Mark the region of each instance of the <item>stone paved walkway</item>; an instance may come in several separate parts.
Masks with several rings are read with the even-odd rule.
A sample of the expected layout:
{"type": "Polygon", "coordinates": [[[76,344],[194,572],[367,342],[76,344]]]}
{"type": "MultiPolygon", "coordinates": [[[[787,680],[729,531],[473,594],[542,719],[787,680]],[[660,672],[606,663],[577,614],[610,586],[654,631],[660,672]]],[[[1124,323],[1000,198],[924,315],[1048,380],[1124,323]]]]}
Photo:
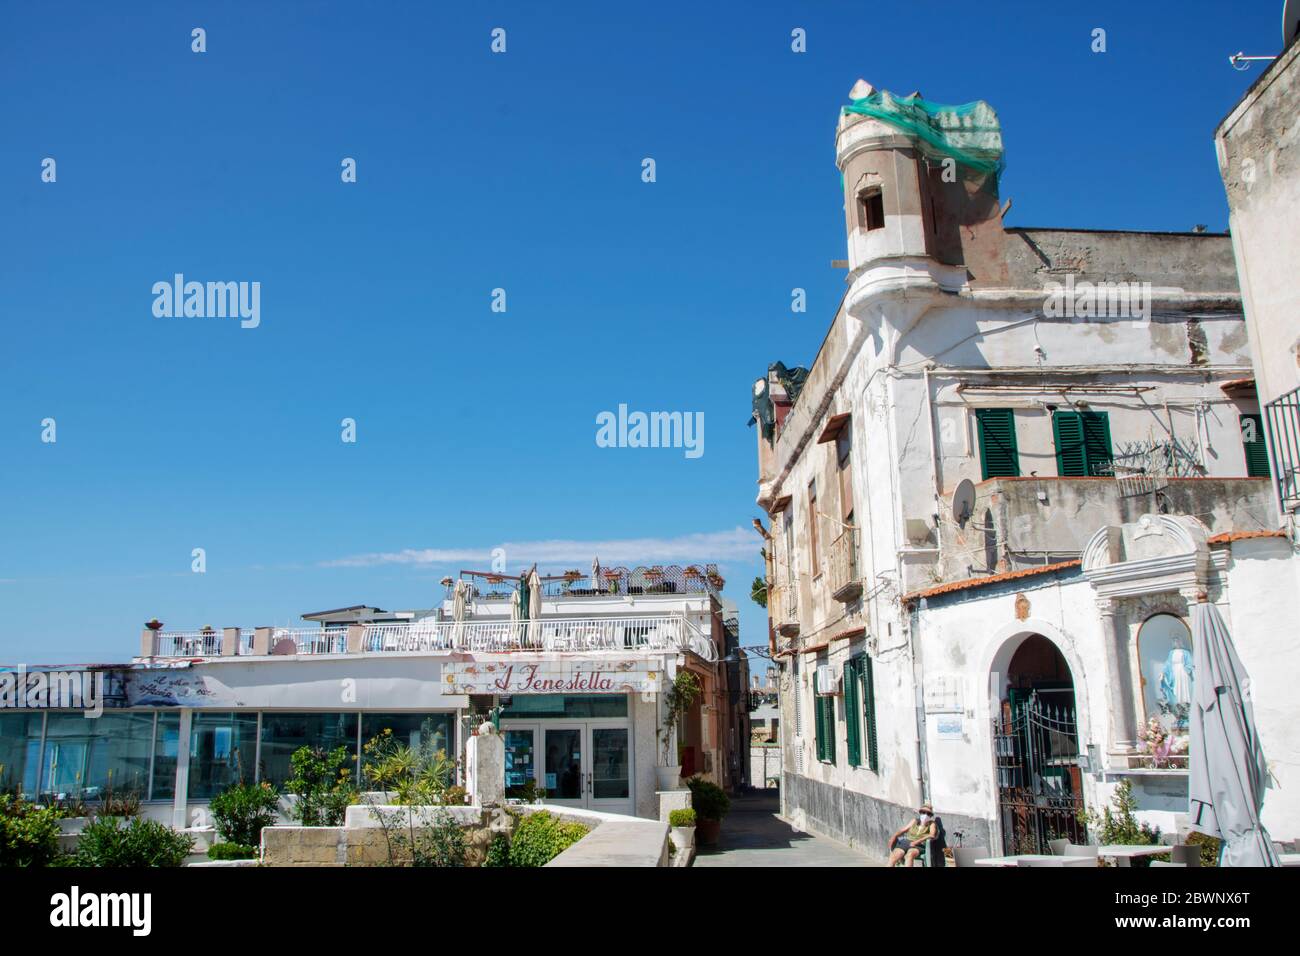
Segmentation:
{"type": "Polygon", "coordinates": [[[796,833],[789,824],[778,818],[779,798],[775,789],[757,791],[733,798],[730,812],[723,821],[719,845],[698,852],[693,867],[770,867],[774,866],[823,867],[880,866],[884,861],[873,859],[832,839],[808,833],[796,833]]]}

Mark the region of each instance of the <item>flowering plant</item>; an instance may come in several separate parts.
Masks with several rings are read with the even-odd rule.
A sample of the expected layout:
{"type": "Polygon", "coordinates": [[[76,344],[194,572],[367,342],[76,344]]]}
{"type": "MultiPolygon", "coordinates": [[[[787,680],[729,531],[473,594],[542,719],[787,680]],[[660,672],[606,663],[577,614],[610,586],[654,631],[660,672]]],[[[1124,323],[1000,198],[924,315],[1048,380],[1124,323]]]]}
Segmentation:
{"type": "Polygon", "coordinates": [[[1188,741],[1186,735],[1178,735],[1171,731],[1156,717],[1152,717],[1139,735],[1139,750],[1148,760],[1152,768],[1158,769],[1176,765],[1186,756],[1188,741]]]}

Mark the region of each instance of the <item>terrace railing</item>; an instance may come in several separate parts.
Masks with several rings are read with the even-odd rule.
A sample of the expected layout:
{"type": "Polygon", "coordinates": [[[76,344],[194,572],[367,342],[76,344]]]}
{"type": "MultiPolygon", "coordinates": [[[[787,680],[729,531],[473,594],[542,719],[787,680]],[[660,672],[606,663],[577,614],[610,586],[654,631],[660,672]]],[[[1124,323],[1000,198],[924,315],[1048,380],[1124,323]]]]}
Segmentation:
{"type": "MultiPolygon", "coordinates": [[[[682,615],[662,615],[595,619],[545,618],[529,621],[421,621],[362,625],[360,650],[368,653],[458,651],[500,653],[519,651],[568,652],[633,650],[690,651],[708,662],[717,660],[717,648],[713,641],[682,615]]],[[[272,655],[330,655],[347,653],[349,628],[343,627],[272,628],[266,650],[272,655]]],[[[219,657],[222,652],[222,632],[164,632],[157,635],[155,657],[219,657]]],[[[239,655],[252,654],[253,629],[242,630],[236,648],[239,655]]]]}
{"type": "Polygon", "coordinates": [[[529,621],[423,621],[407,623],[366,625],[362,645],[366,652],[420,652],[451,650],[491,653],[522,651],[562,652],[640,650],[689,651],[708,661],[717,660],[716,645],[685,618],[677,616],[648,616],[606,619],[546,618],[529,621]]]}
{"type": "MultiPolygon", "coordinates": [[[[717,593],[720,580],[715,564],[682,567],[678,565],[604,568],[593,578],[589,570],[573,574],[540,576],[543,599],[572,599],[576,598],[662,594],[698,594],[717,593]]],[[[461,578],[469,583],[471,600],[507,602],[517,594],[519,577],[473,571],[460,571],[461,578]]],[[[447,599],[453,598],[453,585],[448,587],[447,599]]]]}

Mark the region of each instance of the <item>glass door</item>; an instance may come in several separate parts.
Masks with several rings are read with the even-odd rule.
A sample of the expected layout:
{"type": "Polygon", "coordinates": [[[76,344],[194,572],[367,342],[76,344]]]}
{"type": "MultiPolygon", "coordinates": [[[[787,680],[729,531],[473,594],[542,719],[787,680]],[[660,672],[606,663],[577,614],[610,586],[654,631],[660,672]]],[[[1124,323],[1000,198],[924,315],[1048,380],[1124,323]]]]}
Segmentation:
{"type": "Polygon", "coordinates": [[[543,729],[542,783],[546,790],[547,802],[584,807],[587,784],[584,766],[584,726],[580,724],[549,724],[543,729]]]}
{"type": "Polygon", "coordinates": [[[539,729],[535,726],[508,725],[503,727],[505,770],[505,790],[507,798],[527,799],[532,790],[528,784],[536,785],[539,768],[536,754],[539,729]]]}
{"type": "Polygon", "coordinates": [[[589,725],[588,729],[591,760],[587,805],[590,809],[632,815],[629,730],[627,726],[611,726],[589,725]]]}

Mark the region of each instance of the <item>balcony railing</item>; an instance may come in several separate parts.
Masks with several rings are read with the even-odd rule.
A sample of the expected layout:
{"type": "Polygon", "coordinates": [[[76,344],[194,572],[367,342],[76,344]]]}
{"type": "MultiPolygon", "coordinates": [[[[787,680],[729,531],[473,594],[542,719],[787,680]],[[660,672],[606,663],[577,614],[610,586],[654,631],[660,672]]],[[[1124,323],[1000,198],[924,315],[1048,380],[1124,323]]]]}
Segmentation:
{"type": "Polygon", "coordinates": [[[1280,503],[1283,513],[1300,510],[1300,387],[1265,404],[1266,435],[1273,472],[1277,480],[1280,503]]]}
{"type": "Polygon", "coordinates": [[[366,626],[362,647],[369,652],[387,652],[453,650],[490,653],[522,651],[564,652],[637,650],[690,651],[706,660],[717,660],[716,645],[683,617],[658,616],[608,619],[545,619],[511,622],[506,621],[420,622],[366,626]]]}
{"type": "MultiPolygon", "coordinates": [[[[489,653],[503,653],[523,651],[568,652],[644,650],[693,653],[709,662],[717,661],[717,645],[691,622],[680,616],[644,616],[605,619],[547,618],[530,621],[426,621],[361,625],[360,650],[368,653],[457,651],[489,653]]],[[[348,628],[272,628],[266,650],[273,655],[321,655],[348,653],[348,628]]],[[[221,656],[221,632],[167,632],[159,633],[153,657],[212,657],[221,656]]],[[[245,643],[242,629],[237,652],[243,656],[252,652],[251,638],[245,643]]]]}
{"type": "MultiPolygon", "coordinates": [[[[674,565],[630,568],[624,567],[602,568],[594,578],[589,571],[573,574],[541,576],[541,591],[543,599],[566,599],[663,594],[705,594],[715,592],[721,587],[716,564],[684,567],[674,565]]],[[[462,570],[459,576],[470,585],[470,600],[506,602],[516,595],[519,584],[519,576],[462,570]]],[[[454,584],[447,588],[447,599],[452,600],[454,584]]]]}
{"type": "Polygon", "coordinates": [[[846,603],[855,599],[862,593],[862,583],[858,568],[858,540],[856,528],[847,527],[832,544],[829,553],[829,580],[832,596],[837,600],[846,603]]]}
{"type": "Polygon", "coordinates": [[[798,633],[799,625],[797,599],[797,589],[792,585],[772,585],[769,589],[769,613],[773,626],[781,634],[787,636],[798,633]]]}
{"type": "Polygon", "coordinates": [[[222,632],[206,629],[197,631],[159,632],[157,643],[157,656],[166,657],[186,657],[217,656],[221,654],[222,644],[222,632]]]}

